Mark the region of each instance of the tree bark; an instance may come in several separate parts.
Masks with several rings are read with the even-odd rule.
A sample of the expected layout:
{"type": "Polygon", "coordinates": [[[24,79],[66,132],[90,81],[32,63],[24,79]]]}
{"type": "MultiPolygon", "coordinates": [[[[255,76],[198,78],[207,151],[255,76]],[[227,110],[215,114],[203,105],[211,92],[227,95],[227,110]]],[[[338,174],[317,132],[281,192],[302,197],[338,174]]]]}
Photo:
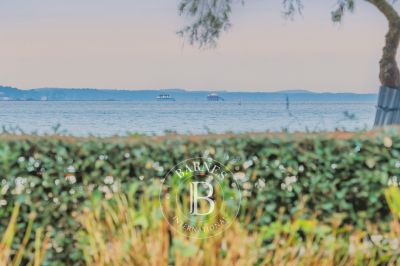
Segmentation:
{"type": "Polygon", "coordinates": [[[385,44],[383,51],[382,59],[380,61],[380,72],[379,76],[382,86],[379,92],[377,109],[374,126],[380,126],[394,124],[400,124],[400,74],[396,59],[397,51],[400,40],[400,17],[394,7],[385,0],[365,0],[375,6],[387,19],[389,28],[385,38],[385,44]]]}

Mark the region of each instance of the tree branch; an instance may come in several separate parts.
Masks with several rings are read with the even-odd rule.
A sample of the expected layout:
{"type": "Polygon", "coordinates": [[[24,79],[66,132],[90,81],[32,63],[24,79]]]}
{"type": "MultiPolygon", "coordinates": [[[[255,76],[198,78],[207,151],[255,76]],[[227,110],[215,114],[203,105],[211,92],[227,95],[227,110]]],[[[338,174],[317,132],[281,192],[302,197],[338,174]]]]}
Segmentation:
{"type": "Polygon", "coordinates": [[[380,12],[383,13],[390,23],[395,23],[395,24],[399,23],[400,25],[400,17],[399,15],[393,6],[385,0],[364,0],[366,1],[377,7],[380,12]]]}
{"type": "Polygon", "coordinates": [[[387,19],[389,23],[389,28],[387,33],[385,37],[385,45],[383,49],[383,53],[382,57],[380,61],[380,75],[379,75],[382,86],[385,86],[393,88],[400,88],[400,73],[397,65],[396,58],[398,48],[400,40],[400,16],[392,5],[386,0],[364,0],[375,6],[387,19]]]}

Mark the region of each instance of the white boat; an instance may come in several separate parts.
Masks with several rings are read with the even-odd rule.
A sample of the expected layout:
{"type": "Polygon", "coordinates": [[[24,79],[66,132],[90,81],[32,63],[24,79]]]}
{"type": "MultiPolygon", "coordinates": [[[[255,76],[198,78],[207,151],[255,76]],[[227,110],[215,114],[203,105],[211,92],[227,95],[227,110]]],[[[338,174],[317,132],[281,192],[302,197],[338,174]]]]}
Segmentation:
{"type": "Polygon", "coordinates": [[[216,93],[212,93],[208,95],[207,98],[208,101],[224,101],[224,99],[217,94],[216,93]]]}
{"type": "Polygon", "coordinates": [[[172,97],[168,94],[161,94],[156,97],[157,101],[175,101],[175,98],[172,97]]]}

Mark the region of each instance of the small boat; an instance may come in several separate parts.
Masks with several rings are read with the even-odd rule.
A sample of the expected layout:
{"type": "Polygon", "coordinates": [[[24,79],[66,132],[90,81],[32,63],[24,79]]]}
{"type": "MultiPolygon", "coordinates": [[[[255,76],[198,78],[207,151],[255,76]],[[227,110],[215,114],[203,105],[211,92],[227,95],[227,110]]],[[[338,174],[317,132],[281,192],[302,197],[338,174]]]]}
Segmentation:
{"type": "Polygon", "coordinates": [[[175,101],[175,98],[172,97],[168,94],[161,94],[156,97],[157,101],[175,101]]]}
{"type": "Polygon", "coordinates": [[[213,93],[212,93],[208,95],[207,98],[208,101],[223,101],[225,100],[221,97],[217,95],[219,94],[213,93]]]}

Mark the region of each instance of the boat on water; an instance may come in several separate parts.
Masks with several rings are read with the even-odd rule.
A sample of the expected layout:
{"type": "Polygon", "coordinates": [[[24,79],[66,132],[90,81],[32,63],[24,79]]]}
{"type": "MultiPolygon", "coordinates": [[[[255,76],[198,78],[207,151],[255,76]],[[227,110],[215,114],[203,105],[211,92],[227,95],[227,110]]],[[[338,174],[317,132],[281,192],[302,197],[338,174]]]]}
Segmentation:
{"type": "Polygon", "coordinates": [[[161,94],[156,97],[157,101],[175,101],[175,98],[171,97],[171,95],[167,94],[161,94]]]}
{"type": "Polygon", "coordinates": [[[217,94],[216,93],[212,93],[207,96],[207,101],[224,101],[224,99],[217,94]]]}

